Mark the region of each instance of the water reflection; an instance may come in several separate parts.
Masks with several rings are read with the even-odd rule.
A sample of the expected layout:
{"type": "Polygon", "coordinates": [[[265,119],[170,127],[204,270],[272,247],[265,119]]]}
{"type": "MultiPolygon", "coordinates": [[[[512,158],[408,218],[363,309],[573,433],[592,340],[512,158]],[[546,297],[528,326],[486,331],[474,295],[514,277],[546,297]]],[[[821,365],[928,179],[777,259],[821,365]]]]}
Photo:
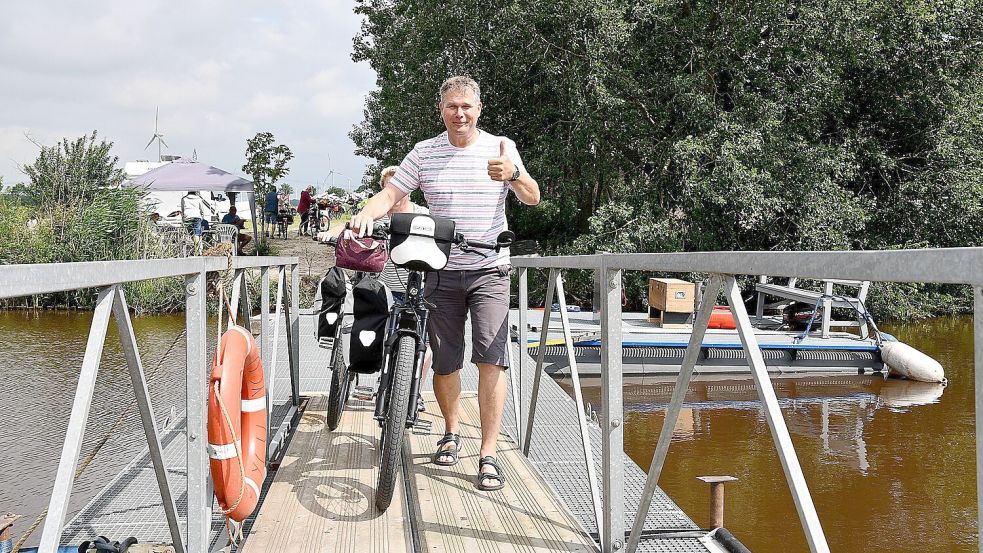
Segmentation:
{"type": "MultiPolygon", "coordinates": [[[[776,377],[771,380],[791,434],[820,438],[823,453],[866,474],[870,466],[864,435],[865,425],[873,420],[878,409],[886,408],[896,412],[904,412],[914,407],[939,402],[946,385],[871,376],[814,376],[776,377]]],[[[754,412],[759,419],[764,420],[764,412],[752,379],[705,378],[692,382],[674,429],[673,438],[675,442],[699,439],[709,433],[705,421],[714,410],[744,410],[754,412]]],[[[627,379],[624,393],[625,403],[633,413],[663,414],[671,398],[674,381],[662,376],[643,379],[627,379]]]]}

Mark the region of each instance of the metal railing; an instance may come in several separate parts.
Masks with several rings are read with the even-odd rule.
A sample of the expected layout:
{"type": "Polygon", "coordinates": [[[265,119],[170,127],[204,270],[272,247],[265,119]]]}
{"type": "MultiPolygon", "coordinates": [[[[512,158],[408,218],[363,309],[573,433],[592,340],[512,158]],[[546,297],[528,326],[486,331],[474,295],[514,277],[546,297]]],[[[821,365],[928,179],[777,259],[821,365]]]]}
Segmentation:
{"type": "Polygon", "coordinates": [[[270,396],[274,385],[280,316],[284,316],[291,386],[289,408],[283,422],[269,441],[269,458],[273,456],[283,444],[299,405],[299,282],[298,259],[294,257],[195,257],[170,259],[0,266],[0,299],[92,288],[99,290],[64,443],[46,516],[39,551],[53,553],[57,550],[62,534],[110,317],[116,321],[172,541],[178,553],[208,551],[212,501],[207,452],[207,381],[210,368],[206,343],[206,275],[210,272],[234,271],[231,303],[239,313],[237,320],[247,328],[251,325],[246,270],[261,271],[261,327],[260,348],[270,396]],[[122,285],[129,282],[168,277],[185,277],[186,391],[188,494],[187,535],[182,535],[171,485],[163,459],[158,427],[122,285]],[[270,300],[269,296],[270,268],[279,268],[273,337],[270,341],[270,300]],[[289,293],[290,301],[284,302],[284,293],[289,293]],[[287,269],[291,274],[288,291],[287,269]]]}
{"type": "MultiPolygon", "coordinates": [[[[830,550],[803,474],[735,277],[739,275],[763,275],[817,279],[844,279],[864,281],[963,284],[973,286],[974,305],[976,440],[978,514],[983,511],[983,320],[983,248],[954,248],[946,249],[831,252],[718,252],[597,255],[511,258],[518,273],[518,343],[528,345],[528,269],[549,269],[539,349],[527,417],[521,416],[521,388],[524,355],[518,356],[518,377],[512,373],[513,399],[520,441],[528,455],[535,414],[539,383],[543,373],[545,345],[550,321],[550,307],[558,298],[560,319],[569,362],[596,519],[603,553],[635,552],[663,468],[673,431],[698,358],[715,299],[722,290],[734,315],[742,347],[805,534],[812,553],[825,553],[830,550]],[[626,534],[624,474],[621,458],[624,452],[622,347],[622,272],[637,271],[684,273],[709,273],[711,278],[694,323],[630,533],[626,534]],[[602,440],[602,468],[599,487],[594,470],[562,284],[562,269],[590,270],[594,272],[595,298],[600,291],[601,363],[601,407],[599,418],[602,440]]],[[[983,535],[983,521],[978,517],[979,535],[983,535]]]]}

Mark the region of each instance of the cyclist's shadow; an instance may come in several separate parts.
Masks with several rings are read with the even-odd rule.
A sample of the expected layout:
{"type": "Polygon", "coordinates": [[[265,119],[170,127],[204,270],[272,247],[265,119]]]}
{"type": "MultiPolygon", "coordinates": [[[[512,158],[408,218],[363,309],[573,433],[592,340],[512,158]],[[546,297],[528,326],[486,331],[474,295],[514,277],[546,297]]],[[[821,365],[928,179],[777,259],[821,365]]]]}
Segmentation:
{"type": "MultiPolygon", "coordinates": [[[[311,441],[312,452],[296,462],[306,463],[299,470],[298,476],[291,481],[298,502],[314,515],[331,520],[358,521],[372,520],[382,515],[375,507],[375,488],[379,466],[379,447],[378,426],[373,422],[360,425],[356,431],[343,431],[341,427],[333,432],[312,420],[318,434],[311,441]]],[[[350,405],[346,409],[346,416],[368,417],[371,421],[371,414],[359,412],[373,410],[372,404],[350,405]]]]}

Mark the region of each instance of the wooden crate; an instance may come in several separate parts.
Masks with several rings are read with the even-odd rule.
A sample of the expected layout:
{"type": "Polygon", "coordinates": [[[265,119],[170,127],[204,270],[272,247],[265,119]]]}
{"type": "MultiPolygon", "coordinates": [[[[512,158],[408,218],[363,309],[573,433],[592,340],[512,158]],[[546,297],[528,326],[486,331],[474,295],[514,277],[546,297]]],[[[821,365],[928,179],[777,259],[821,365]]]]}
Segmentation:
{"type": "Polygon", "coordinates": [[[692,324],[692,313],[670,312],[662,311],[654,307],[649,307],[648,321],[664,328],[691,328],[692,324]]]}
{"type": "Polygon", "coordinates": [[[649,283],[648,304],[662,312],[685,313],[693,313],[695,304],[695,284],[678,279],[650,278],[649,283]]]}

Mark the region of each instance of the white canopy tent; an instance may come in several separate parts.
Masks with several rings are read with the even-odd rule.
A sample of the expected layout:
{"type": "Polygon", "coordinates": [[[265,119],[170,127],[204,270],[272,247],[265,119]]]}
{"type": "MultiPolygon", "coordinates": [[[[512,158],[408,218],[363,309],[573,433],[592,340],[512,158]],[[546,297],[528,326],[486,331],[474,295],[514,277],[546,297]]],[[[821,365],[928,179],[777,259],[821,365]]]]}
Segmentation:
{"type": "Polygon", "coordinates": [[[180,158],[171,162],[125,181],[125,185],[144,188],[149,191],[166,192],[208,191],[210,192],[247,193],[254,237],[258,237],[256,222],[256,208],[253,182],[204,163],[184,158],[180,158]]]}

